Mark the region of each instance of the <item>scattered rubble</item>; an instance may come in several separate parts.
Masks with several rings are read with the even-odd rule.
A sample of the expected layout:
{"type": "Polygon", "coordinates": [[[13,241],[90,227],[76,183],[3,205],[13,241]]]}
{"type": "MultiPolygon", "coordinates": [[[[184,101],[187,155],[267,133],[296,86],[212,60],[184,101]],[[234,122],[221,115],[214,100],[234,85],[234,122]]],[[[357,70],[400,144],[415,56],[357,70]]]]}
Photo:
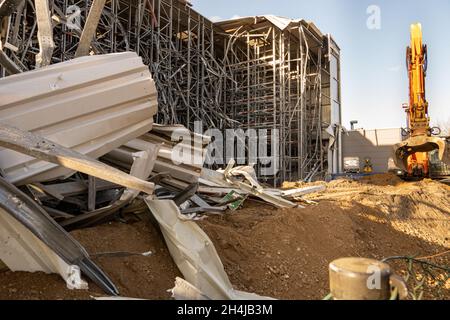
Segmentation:
{"type": "MultiPolygon", "coordinates": [[[[72,60],[53,64],[53,20],[65,24],[69,23],[49,14],[49,1],[36,1],[37,50],[35,57],[36,70],[21,72],[27,68],[16,55],[12,44],[8,43],[14,62],[3,51],[3,39],[8,32],[0,33],[0,64],[10,75],[0,80],[0,299],[110,299],[119,300],[142,299],[321,299],[329,293],[327,265],[337,258],[349,256],[389,261],[401,273],[416,276],[411,269],[402,268],[399,262],[406,253],[408,261],[432,260],[441,265],[449,265],[450,187],[435,181],[405,182],[392,175],[366,176],[358,181],[347,179],[306,183],[324,172],[325,149],[338,158],[340,124],[329,124],[326,138],[322,137],[320,116],[303,129],[315,131],[317,136],[311,144],[318,156],[301,167],[302,156],[282,160],[297,165],[305,179],[298,182],[286,181],[280,189],[260,183],[253,165],[237,166],[233,159],[223,168],[205,168],[206,151],[213,138],[192,132],[183,125],[154,125],[159,100],[164,102],[164,119],[178,117],[175,112],[168,112],[165,91],[157,90],[148,67],[135,52],[90,55],[99,51],[99,42],[92,39],[106,4],[104,0],[94,0],[88,14],[85,29],[75,31],[80,39],[72,60]]],[[[242,22],[260,23],[274,31],[299,32],[300,38],[317,43],[319,62],[324,51],[322,45],[327,41],[328,55],[334,50],[336,64],[339,51],[330,36],[325,36],[311,23],[265,16],[237,19],[220,25],[239,29],[242,22]]],[[[447,267],[438,267],[440,271],[419,296],[425,298],[450,298],[447,267]]],[[[17,9],[22,12],[24,4],[15,0],[5,0],[0,7],[0,26],[17,9]]],[[[300,128],[290,130],[281,143],[293,143],[291,135],[300,139],[300,128]]],[[[236,121],[218,113],[216,117],[228,122],[236,121]]],[[[425,281],[412,288],[413,298],[425,281]]],[[[15,18],[15,36],[21,27],[15,18]]],[[[208,100],[218,104],[219,98],[210,96],[208,100]]],[[[283,165],[283,176],[292,171],[283,165]]],[[[318,68],[313,77],[319,77],[323,70],[318,68]]]]}
{"type": "MultiPolygon", "coordinates": [[[[448,244],[442,243],[448,235],[448,229],[435,229],[439,223],[448,223],[448,213],[443,212],[430,226],[419,225],[420,234],[410,235],[398,228],[397,217],[391,221],[376,205],[381,201],[386,201],[385,186],[378,186],[369,182],[389,178],[389,176],[377,176],[358,182],[342,180],[324,184],[328,191],[305,196],[312,198],[322,197],[328,194],[337,195],[327,200],[318,200],[318,205],[309,205],[302,209],[276,209],[272,206],[251,200],[246,201],[242,210],[228,211],[222,215],[212,215],[197,223],[206,233],[214,245],[234,288],[280,299],[323,299],[328,293],[328,263],[337,258],[351,256],[373,258],[379,260],[389,256],[406,255],[425,257],[448,252],[448,244]],[[384,222],[373,219],[379,217],[387,218],[384,222]],[[358,187],[363,189],[357,193],[352,191],[358,187]],[[365,188],[371,188],[370,195],[365,188]],[[341,203],[339,196],[346,200],[341,203]],[[349,195],[345,190],[353,192],[349,195]]],[[[175,277],[184,277],[177,268],[165,244],[156,222],[152,222],[147,212],[136,215],[125,215],[123,222],[112,222],[70,232],[86,249],[92,258],[110,277],[117,286],[121,296],[146,299],[170,299],[171,295],[167,290],[174,287],[175,277]],[[134,252],[153,251],[151,256],[103,257],[97,253],[117,251],[134,252]]],[[[6,271],[0,273],[0,298],[17,299],[88,299],[105,296],[104,292],[89,280],[89,291],[68,290],[59,277],[40,273],[13,273],[6,271]],[[24,281],[32,284],[32,292],[24,289],[24,281]]],[[[424,193],[430,200],[401,218],[404,224],[414,225],[426,214],[436,214],[433,202],[442,201],[443,193],[448,197],[449,187],[438,182],[426,181],[405,184],[411,188],[404,193],[404,186],[393,186],[389,193],[395,192],[408,198],[417,196],[416,191],[425,186],[424,193]]],[[[441,296],[433,286],[425,292],[424,299],[450,299],[448,279],[441,296]]],[[[449,254],[432,258],[428,261],[441,265],[449,265],[449,254]]],[[[397,273],[405,275],[407,264],[389,263],[397,273]]]]}
{"type": "MultiPolygon", "coordinates": [[[[167,290],[173,287],[175,278],[182,277],[171,257],[163,238],[155,222],[151,222],[150,215],[146,213],[136,217],[131,215],[126,219],[127,223],[115,221],[88,228],[75,230],[70,233],[90,254],[92,260],[107,274],[117,287],[121,296],[146,299],[170,299],[171,295],[167,290]],[[106,252],[153,252],[148,256],[136,256],[114,257],[100,255],[106,252]]],[[[0,299],[49,299],[53,300],[68,299],[91,299],[95,297],[104,297],[107,293],[88,279],[89,290],[69,290],[58,275],[39,272],[32,273],[24,272],[13,272],[0,268],[0,299]]]]}
{"type": "MultiPolygon", "coordinates": [[[[47,218],[48,227],[58,228],[52,232],[55,237],[67,237],[66,230],[88,227],[109,221],[132,204],[141,205],[141,210],[150,210],[160,225],[173,258],[186,279],[210,298],[245,299],[262,297],[233,290],[212,243],[195,223],[186,221],[208,212],[224,212],[227,206],[212,198],[204,199],[197,192],[209,138],[196,135],[179,126],[155,126],[154,130],[141,136],[152,128],[155,111],[153,101],[155,89],[147,70],[134,53],[79,58],[18,76],[2,79],[4,93],[11,101],[5,100],[0,131],[0,144],[3,148],[2,168],[8,180],[25,189],[32,199],[5,180],[3,184],[6,199],[19,199],[17,205],[10,207],[5,199],[3,219],[3,236],[17,241],[5,241],[2,259],[12,271],[37,271],[60,273],[70,288],[86,289],[87,285],[81,278],[80,270],[111,295],[120,294],[114,284],[91,262],[81,246],[79,248],[86,258],[74,258],[60,253],[61,248],[43,236],[45,224],[33,225],[34,221],[47,218]],[[85,108],[75,108],[77,113],[72,115],[71,100],[76,96],[78,104],[80,95],[87,98],[85,108]],[[14,94],[20,86],[38,84],[21,100],[14,94]],[[130,175],[97,159],[108,153],[102,160],[130,171],[130,175]],[[109,142],[102,137],[108,136],[108,128],[113,128],[114,141],[109,142]],[[176,153],[181,147],[189,157],[176,158],[176,153]],[[103,201],[97,189],[97,180],[104,188],[103,201]],[[27,113],[19,112],[31,101],[33,107],[27,113]],[[47,88],[53,88],[54,98],[44,94],[47,88]],[[79,76],[84,73],[94,74],[93,80],[79,76]],[[79,175],[75,181],[66,180],[75,172],[79,175]],[[81,143],[88,143],[88,149],[77,148],[81,143]],[[19,239],[29,239],[25,247],[19,239]],[[6,123],[7,119],[16,119],[12,124],[6,123]],[[8,228],[16,230],[8,236],[8,228]],[[137,199],[141,192],[147,196],[137,199]],[[122,111],[126,105],[130,113],[122,111]],[[39,109],[39,117],[32,113],[39,109]],[[99,114],[92,103],[97,103],[99,114]],[[19,165],[22,171],[14,172],[19,165]],[[41,96],[43,107],[39,108],[41,96]],[[89,123],[101,125],[90,127],[89,123]],[[124,128],[126,133],[116,130],[124,128]],[[23,207],[24,200],[29,206],[23,207]],[[200,138],[200,146],[195,144],[200,138]],[[99,67],[98,71],[89,69],[99,67]],[[31,233],[38,235],[37,240],[31,233]],[[54,216],[54,220],[45,210],[54,216]],[[16,219],[24,225],[17,224],[16,219]]],[[[220,183],[246,194],[255,195],[281,207],[295,207],[295,204],[264,190],[259,184],[252,167],[235,167],[231,162],[223,173],[219,173],[220,183]]]]}
{"type": "MultiPolygon", "coordinates": [[[[97,158],[152,129],[153,117],[157,111],[157,94],[155,85],[146,66],[142,63],[142,59],[132,52],[78,58],[21,74],[0,79],[0,122],[45,138],[55,143],[92,158],[97,158]]],[[[2,149],[0,153],[0,165],[6,178],[13,183],[21,185],[32,182],[53,180],[69,176],[74,172],[56,164],[37,160],[29,155],[20,154],[12,150],[2,149]]]]}
{"type": "Polygon", "coordinates": [[[40,271],[50,273],[59,273],[70,289],[86,289],[87,285],[80,277],[80,270],[108,293],[112,295],[117,294],[117,289],[111,281],[90,259],[88,253],[60,226],[41,208],[31,199],[5,180],[0,179],[0,208],[0,238],[1,242],[0,259],[13,271],[26,271],[33,272],[40,271]]]}

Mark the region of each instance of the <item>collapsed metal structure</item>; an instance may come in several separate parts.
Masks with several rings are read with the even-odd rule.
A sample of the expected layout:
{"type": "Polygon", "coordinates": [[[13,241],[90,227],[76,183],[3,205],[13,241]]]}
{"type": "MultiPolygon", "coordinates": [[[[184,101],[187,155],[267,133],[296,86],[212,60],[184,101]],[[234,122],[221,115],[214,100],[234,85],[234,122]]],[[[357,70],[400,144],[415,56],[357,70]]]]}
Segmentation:
{"type": "Polygon", "coordinates": [[[303,20],[292,20],[274,16],[262,16],[236,19],[217,23],[227,34],[224,58],[224,65],[233,80],[226,89],[225,111],[244,128],[269,129],[278,129],[280,145],[279,151],[280,169],[278,181],[309,179],[317,174],[323,177],[328,161],[329,138],[324,130],[333,124],[340,123],[339,70],[338,71],[339,49],[330,36],[324,36],[314,25],[303,20]],[[332,119],[331,109],[338,113],[338,117],[332,119]],[[333,84],[334,93],[329,89],[333,84]]]}
{"type": "MultiPolygon", "coordinates": [[[[309,179],[340,171],[340,90],[339,49],[330,36],[322,34],[314,25],[303,20],[292,20],[271,16],[242,18],[218,23],[214,23],[193,10],[186,0],[100,0],[96,2],[88,0],[22,0],[15,14],[2,23],[8,26],[2,37],[2,48],[14,64],[23,71],[30,70],[49,62],[54,63],[69,60],[75,57],[91,6],[98,5],[101,11],[99,22],[90,47],[92,55],[135,50],[149,67],[158,90],[159,104],[157,122],[167,124],[179,123],[194,130],[194,121],[201,120],[204,128],[219,128],[266,129],[269,136],[273,129],[279,130],[279,170],[268,176],[260,176],[260,162],[256,168],[261,180],[277,184],[285,180],[309,179]],[[44,21],[49,9],[52,29],[44,21]]],[[[4,77],[7,73],[3,68],[1,73],[4,77]]]]}

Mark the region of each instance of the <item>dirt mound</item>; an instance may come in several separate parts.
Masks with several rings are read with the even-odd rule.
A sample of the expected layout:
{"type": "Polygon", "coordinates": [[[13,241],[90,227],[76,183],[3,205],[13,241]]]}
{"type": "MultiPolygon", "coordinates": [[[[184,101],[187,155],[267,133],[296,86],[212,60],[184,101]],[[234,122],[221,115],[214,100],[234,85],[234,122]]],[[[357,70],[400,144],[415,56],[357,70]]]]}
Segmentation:
{"type": "Polygon", "coordinates": [[[286,181],[282,183],[281,189],[285,190],[290,189],[301,188],[309,186],[322,185],[327,184],[323,181],[318,181],[309,183],[301,181],[294,182],[290,182],[286,181]]]}
{"type": "Polygon", "coordinates": [[[327,200],[344,209],[349,213],[365,217],[365,218],[387,224],[399,231],[445,247],[450,247],[450,186],[428,179],[416,182],[397,181],[395,176],[383,175],[377,175],[361,181],[337,180],[330,182],[327,186],[326,192],[319,194],[313,194],[305,196],[306,199],[320,201],[327,200]],[[392,184],[378,185],[381,181],[393,182],[392,184]]]}
{"type": "Polygon", "coordinates": [[[366,176],[361,178],[360,182],[381,186],[388,186],[386,185],[395,186],[400,185],[404,183],[405,183],[402,179],[397,176],[393,174],[390,174],[387,173],[383,174],[378,174],[366,176]]]}
{"type": "MultiPolygon", "coordinates": [[[[151,251],[152,255],[146,256],[110,257],[112,256],[93,257],[94,261],[101,267],[117,286],[121,296],[150,299],[168,299],[171,295],[166,291],[174,286],[175,277],[180,274],[169,253],[158,229],[154,227],[147,217],[143,215],[143,221],[128,224],[116,222],[81,230],[77,230],[71,233],[86,249],[92,255],[108,252],[128,252],[139,253],[151,251]]],[[[69,290],[59,275],[53,274],[17,272],[4,271],[0,273],[0,299],[88,299],[92,297],[105,296],[104,292],[93,283],[89,281],[89,290],[69,290]]]]}
{"type": "MultiPolygon", "coordinates": [[[[238,289],[283,299],[320,299],[328,294],[328,263],[337,258],[351,256],[380,259],[390,256],[430,256],[447,251],[449,247],[450,218],[450,187],[435,181],[428,180],[406,183],[384,174],[356,181],[341,179],[329,183],[319,182],[314,184],[326,184],[326,191],[305,196],[309,200],[317,201],[318,205],[308,205],[303,209],[275,209],[270,206],[247,199],[243,209],[218,216],[212,216],[199,223],[214,243],[232,283],[238,289]]],[[[144,214],[141,221],[127,224],[116,222],[78,231],[71,232],[86,248],[90,254],[119,251],[138,252],[153,251],[152,256],[108,257],[98,257],[94,258],[119,288],[121,295],[139,298],[167,299],[171,296],[165,291],[173,286],[175,277],[180,275],[166,247],[159,231],[144,214]]],[[[58,275],[0,271],[0,299],[88,299],[92,296],[104,296],[103,292],[91,282],[89,291],[75,291],[66,289],[65,284],[58,275]]],[[[450,280],[444,278],[447,282],[447,288],[441,293],[432,289],[426,290],[424,299],[450,298],[450,280]]],[[[450,257],[448,253],[430,261],[449,266],[450,257]]],[[[394,263],[393,266],[398,273],[405,275],[406,263],[394,263]]]]}
{"type": "MultiPolygon", "coordinates": [[[[328,265],[332,260],[342,257],[357,256],[379,259],[390,256],[403,255],[428,255],[443,252],[445,248],[405,234],[396,230],[387,224],[374,221],[353,213],[331,202],[325,201],[316,206],[302,209],[277,210],[258,205],[252,205],[238,212],[220,217],[214,217],[201,222],[201,226],[213,240],[227,272],[233,284],[239,289],[283,299],[320,299],[328,295],[328,265]]],[[[434,298],[433,293],[429,293],[424,298],[434,298]]],[[[448,264],[448,260],[440,262],[448,264]]],[[[403,268],[396,270],[401,273],[403,268]]],[[[353,211],[359,211],[356,206],[353,211]]]]}
{"type": "MultiPolygon", "coordinates": [[[[325,192],[308,195],[306,199],[318,201],[318,205],[300,209],[278,210],[248,202],[243,210],[220,217],[212,217],[200,223],[214,242],[234,285],[241,289],[285,299],[320,299],[328,293],[328,265],[333,259],[349,256],[358,256],[379,259],[390,256],[404,255],[411,256],[427,256],[443,252],[449,249],[450,215],[450,188],[438,182],[427,180],[416,182],[405,182],[392,175],[377,175],[360,181],[346,180],[336,180],[326,184],[327,188],[325,192]]],[[[449,265],[449,254],[437,260],[444,265],[449,265]]],[[[425,298],[440,298],[432,291],[425,293],[425,298]]],[[[397,272],[403,274],[407,265],[397,265],[397,272]]],[[[445,296],[449,298],[450,280],[447,280],[448,286],[445,296]]]]}

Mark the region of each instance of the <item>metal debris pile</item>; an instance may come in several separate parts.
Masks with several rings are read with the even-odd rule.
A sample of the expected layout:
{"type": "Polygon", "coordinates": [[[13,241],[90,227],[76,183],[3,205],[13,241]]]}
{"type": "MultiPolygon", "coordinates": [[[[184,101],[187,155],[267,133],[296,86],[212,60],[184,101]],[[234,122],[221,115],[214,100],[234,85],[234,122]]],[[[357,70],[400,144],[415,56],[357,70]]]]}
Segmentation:
{"type": "MultiPolygon", "coordinates": [[[[222,109],[225,91],[236,91],[239,78],[229,65],[236,65],[237,40],[244,34],[229,34],[191,9],[188,1],[115,1],[95,0],[91,2],[4,0],[0,4],[0,194],[2,201],[0,208],[0,259],[12,271],[59,273],[69,288],[86,289],[87,283],[81,277],[88,277],[109,295],[119,295],[118,289],[103,271],[93,263],[86,251],[68,232],[77,229],[90,227],[132,214],[150,211],[159,224],[172,256],[186,280],[176,280],[175,296],[185,296],[192,289],[203,297],[240,299],[260,297],[234,290],[210,239],[192,220],[204,219],[210,214],[222,214],[227,210],[238,210],[249,197],[257,198],[279,208],[293,208],[299,206],[295,201],[307,190],[283,192],[261,186],[254,167],[229,165],[223,170],[215,171],[203,168],[210,137],[197,134],[180,124],[156,126],[154,119],[164,123],[182,123],[191,128],[193,119],[204,119],[207,126],[230,127],[241,125],[222,109]],[[214,37],[224,39],[227,47],[214,52],[214,37]],[[221,62],[217,53],[221,50],[224,57],[221,62]]],[[[321,60],[323,45],[338,47],[311,24],[301,20],[290,23],[269,16],[256,19],[263,21],[275,44],[276,34],[298,27],[303,40],[295,42],[297,53],[310,42],[316,43],[318,50],[314,59],[321,60]]],[[[307,168],[321,169],[325,158],[317,140],[314,147],[314,163],[307,168]]],[[[304,98],[311,92],[321,92],[320,82],[303,84],[302,110],[306,108],[304,98]]],[[[314,57],[307,53],[294,61],[302,61],[304,70],[314,57]]],[[[321,134],[319,117],[312,120],[317,133],[321,134]]],[[[265,98],[273,86],[258,94],[265,98]]],[[[320,100],[316,99],[311,108],[319,109],[320,100]]],[[[328,66],[317,65],[317,78],[322,69],[328,66]]],[[[240,57],[245,64],[253,57],[240,57]]],[[[230,94],[238,101],[246,99],[230,94]]],[[[266,67],[265,58],[258,57],[266,67]]]]}
{"type": "MultiPolygon", "coordinates": [[[[270,187],[286,180],[310,181],[339,171],[340,155],[340,123],[339,70],[339,48],[329,35],[323,35],[312,23],[271,16],[248,17],[214,24],[192,10],[188,1],[96,0],[81,3],[64,0],[3,0],[0,6],[0,262],[12,271],[58,273],[69,289],[88,290],[87,278],[103,290],[107,299],[121,295],[118,287],[69,232],[115,221],[126,221],[128,216],[147,215],[157,223],[171,255],[183,278],[176,278],[172,294],[174,299],[272,299],[234,288],[212,241],[196,221],[238,210],[249,200],[280,209],[302,208],[316,202],[303,196],[324,191],[325,185],[296,186],[280,189],[270,187]],[[239,166],[232,160],[222,169],[205,168],[206,155],[213,138],[192,131],[194,119],[204,121],[201,127],[257,129],[280,132],[280,154],[275,153],[281,167],[261,183],[261,162],[251,166],[239,166]]],[[[95,254],[117,256],[141,255],[152,258],[150,252],[108,252],[95,254]]]]}
{"type": "Polygon", "coordinates": [[[159,224],[170,251],[185,280],[177,280],[174,296],[187,296],[191,285],[203,296],[214,299],[237,299],[262,298],[259,296],[234,290],[210,239],[192,220],[204,219],[208,214],[222,214],[228,209],[237,210],[249,196],[258,198],[278,208],[292,208],[299,205],[294,201],[300,195],[317,189],[283,191],[265,188],[259,184],[254,169],[248,166],[235,166],[231,161],[224,170],[215,171],[203,168],[207,148],[210,138],[193,133],[181,125],[166,126],[153,124],[153,118],[157,111],[157,91],[149,70],[135,53],[128,52],[78,58],[16,75],[0,79],[0,165],[1,169],[0,188],[1,203],[0,216],[0,259],[12,271],[59,273],[70,289],[87,289],[87,283],[82,277],[88,277],[109,295],[119,295],[118,289],[111,280],[90,258],[86,250],[67,232],[76,229],[90,227],[122,217],[129,213],[150,212],[159,224]],[[180,150],[184,151],[184,156],[179,159],[180,150]]]}
{"type": "Polygon", "coordinates": [[[279,167],[272,174],[264,173],[266,165],[258,160],[255,167],[259,180],[277,185],[286,180],[321,178],[339,171],[340,143],[340,50],[331,35],[322,33],[312,22],[299,19],[293,20],[271,15],[238,18],[229,21],[213,22],[198,12],[186,0],[96,0],[90,1],[68,0],[2,0],[0,12],[0,77],[27,71],[84,56],[133,51],[139,55],[152,74],[158,93],[158,112],[154,122],[168,124],[182,124],[193,131],[196,122],[201,122],[202,130],[214,128],[220,129],[266,130],[268,137],[279,135],[279,167]]]}

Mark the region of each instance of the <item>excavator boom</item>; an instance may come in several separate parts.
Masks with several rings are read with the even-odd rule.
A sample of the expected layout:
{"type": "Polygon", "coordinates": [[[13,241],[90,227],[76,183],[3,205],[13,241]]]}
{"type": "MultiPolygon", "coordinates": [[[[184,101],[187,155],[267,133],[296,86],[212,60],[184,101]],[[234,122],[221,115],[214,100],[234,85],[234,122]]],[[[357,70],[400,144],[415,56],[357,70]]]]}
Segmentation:
{"type": "Polygon", "coordinates": [[[407,125],[408,127],[406,131],[408,138],[401,143],[396,145],[394,150],[395,154],[394,158],[397,166],[406,171],[409,176],[425,177],[429,175],[429,157],[428,153],[434,150],[438,150],[439,159],[443,160],[446,146],[445,141],[438,137],[432,137],[433,130],[430,126],[430,120],[428,112],[428,104],[426,97],[425,83],[427,67],[427,46],[422,43],[422,28],[420,23],[411,25],[411,45],[407,49],[406,57],[409,81],[409,104],[405,106],[407,117],[407,125]]]}
{"type": "Polygon", "coordinates": [[[425,81],[427,65],[427,46],[422,44],[422,33],[420,24],[411,25],[411,46],[407,48],[407,63],[409,79],[409,104],[407,112],[408,116],[408,125],[411,131],[411,136],[424,135],[428,135],[429,126],[428,105],[425,94],[425,81]]]}

